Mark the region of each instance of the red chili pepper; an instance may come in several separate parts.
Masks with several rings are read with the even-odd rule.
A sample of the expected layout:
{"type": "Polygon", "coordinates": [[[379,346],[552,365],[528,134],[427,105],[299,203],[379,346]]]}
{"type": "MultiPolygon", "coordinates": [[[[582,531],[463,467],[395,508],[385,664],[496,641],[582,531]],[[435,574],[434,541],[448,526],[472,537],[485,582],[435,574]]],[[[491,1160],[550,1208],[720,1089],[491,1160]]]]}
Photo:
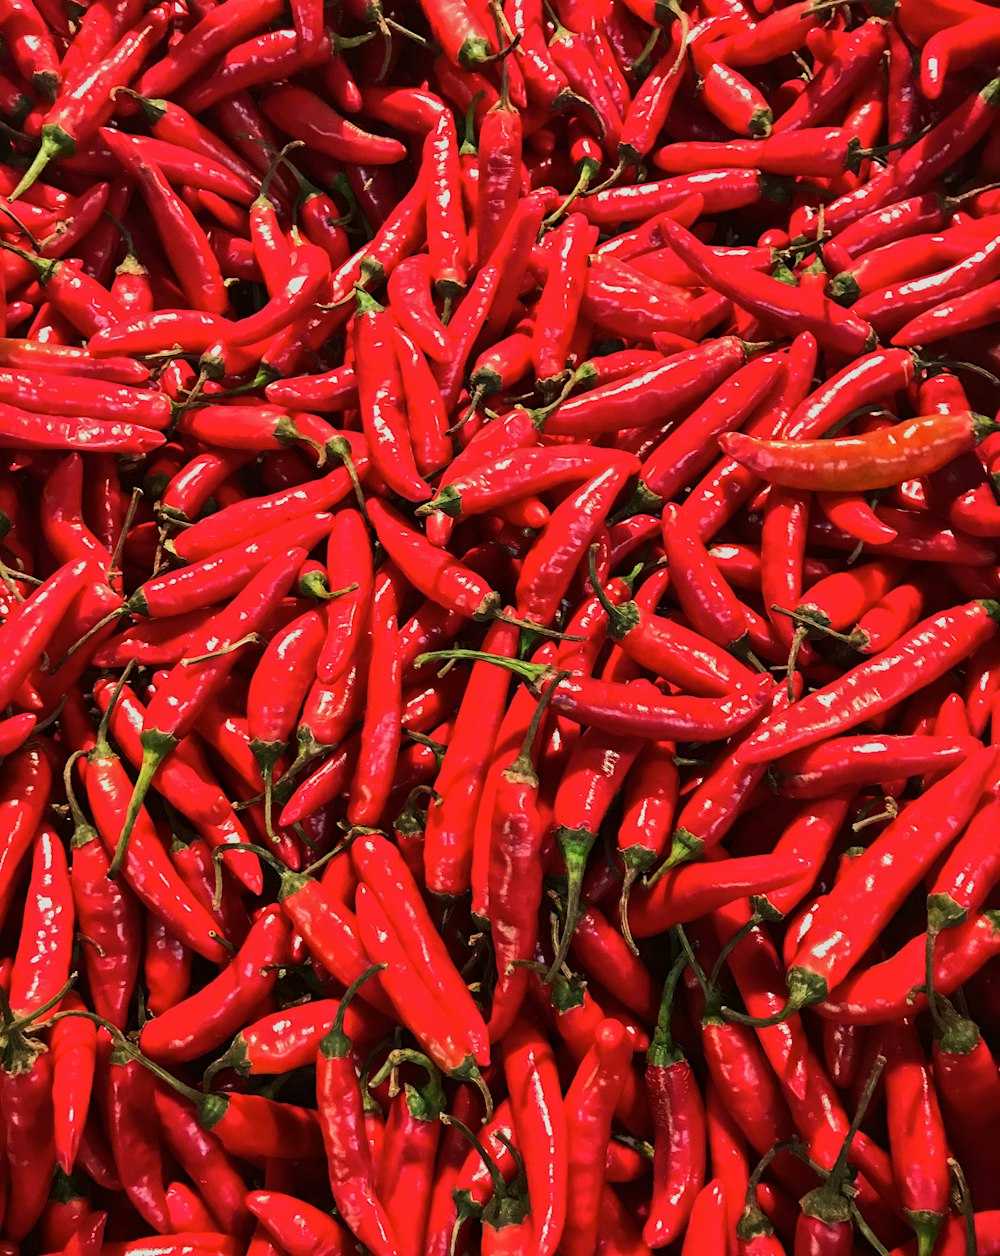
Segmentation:
{"type": "Polygon", "coordinates": [[[219,690],[238,660],[238,649],[276,607],[289,588],[296,571],[307,554],[303,549],[293,549],[272,559],[256,573],[225,610],[212,618],[200,640],[194,642],[190,665],[176,667],[157,691],[147,709],[141,740],[144,753],[139,775],[116,848],[111,871],[115,872],[126,855],[130,833],[159,765],[193,726],[207,700],[219,690]]]}
{"type": "Polygon", "coordinates": [[[845,491],[865,491],[886,487],[933,472],[968,450],[993,429],[975,416],[960,412],[916,418],[902,425],[855,437],[840,437],[820,442],[801,441],[764,442],[740,433],[729,433],[719,439],[724,451],[771,482],[802,489],[845,491]]]}
{"type": "Polygon", "coordinates": [[[30,0],[7,0],[0,11],[0,27],[15,63],[23,78],[48,100],[54,100],[58,93],[61,79],[59,61],[54,41],[43,16],[30,0]]]}
{"type": "Polygon", "coordinates": [[[417,470],[410,441],[406,416],[404,388],[393,333],[393,320],[383,307],[359,291],[357,313],[354,326],[354,346],[356,369],[364,368],[357,379],[364,432],[368,440],[374,467],[386,482],[409,501],[424,502],[432,492],[417,470]]]}
{"type": "Polygon", "coordinates": [[[637,403],[641,397],[643,427],[649,427],[670,418],[696,400],[700,400],[735,370],[744,365],[747,355],[745,345],[735,337],[726,336],[690,350],[675,354],[654,365],[565,401],[544,424],[545,435],[570,436],[580,439],[621,431],[635,423],[637,403]]]}
{"type": "Polygon", "coordinates": [[[145,1026],[140,1037],[140,1046],[149,1058],[164,1062],[185,1062],[206,1054],[231,1036],[234,1029],[260,1002],[275,984],[279,968],[288,956],[290,929],[284,916],[275,909],[265,912],[256,922],[236,956],[223,972],[193,995],[158,1016],[145,1026]]]}
{"type": "Polygon", "coordinates": [[[533,339],[533,359],[537,378],[544,384],[561,377],[566,367],[571,339],[578,317],[584,289],[588,256],[592,242],[590,225],[582,214],[573,214],[553,232],[547,245],[549,263],[544,285],[536,308],[533,339]]]}
{"type": "Polygon", "coordinates": [[[575,1193],[572,1207],[568,1208],[561,1248],[570,1256],[580,1256],[595,1249],[605,1161],[613,1111],[630,1064],[631,1045],[623,1026],[615,1020],[603,1020],[597,1028],[591,1050],[580,1066],[566,1095],[565,1107],[569,1141],[569,1179],[575,1193]]]}
{"type": "Polygon", "coordinates": [[[886,1058],[885,1087],[890,1148],[897,1170],[900,1190],[907,1219],[918,1235],[918,1251],[926,1254],[933,1250],[949,1207],[950,1178],[947,1141],[931,1075],[912,1021],[905,1019],[886,1024],[881,1031],[881,1041],[886,1058]]]}
{"type": "Polygon", "coordinates": [[[137,183],[153,219],[163,248],[180,275],[185,294],[193,307],[211,313],[220,314],[227,308],[228,300],[218,264],[200,225],[184,203],[170,188],[158,166],[144,157],[125,138],[108,129],[105,138],[123,168],[137,183]]]}
{"type": "Polygon", "coordinates": [[[247,1205],[276,1242],[268,1250],[277,1250],[276,1244],[281,1243],[281,1250],[289,1256],[305,1256],[312,1252],[322,1252],[334,1256],[347,1256],[350,1250],[350,1236],[325,1212],[293,1196],[270,1190],[254,1190],[247,1197],[247,1205]]]}
{"type": "Polygon", "coordinates": [[[545,829],[539,805],[539,779],[534,764],[535,747],[543,718],[557,686],[552,683],[538,702],[525,731],[523,743],[514,761],[501,772],[489,816],[491,827],[488,866],[490,917],[497,959],[498,979],[494,992],[489,1027],[490,1041],[499,1041],[514,1022],[527,991],[528,975],[523,963],[532,960],[538,933],[538,911],[542,897],[542,887],[540,855],[545,829]]]}
{"type": "Polygon", "coordinates": [[[367,132],[340,115],[318,96],[300,86],[288,84],[273,88],[264,94],[261,104],[265,116],[285,133],[308,144],[312,150],[341,161],[363,162],[369,165],[390,164],[402,160],[406,154],[405,147],[397,140],[367,132]]]}
{"type": "Polygon", "coordinates": [[[931,617],[889,649],[861,664],[828,686],[798,702],[786,712],[767,720],[738,752],[744,762],[762,761],[808,746],[836,731],[846,731],[879,711],[890,709],[903,697],[934,680],[993,635],[992,604],[975,601],[931,617]],[[871,677],[885,675],[885,680],[870,684],[871,677]]]}
{"type": "Polygon", "coordinates": [[[966,1172],[974,1202],[979,1207],[992,1207],[996,1199],[996,1187],[989,1174],[978,1162],[976,1151],[979,1137],[989,1128],[995,1115],[999,1098],[997,1066],[989,1048],[974,1022],[960,1015],[945,1001],[939,999],[935,1002],[937,1018],[932,1053],[933,1081],[941,1107],[949,1142],[961,1164],[969,1166],[966,1172]]]}
{"type": "Polygon", "coordinates": [[[3,1104],[10,1191],[4,1218],[4,1233],[17,1244],[24,1239],[43,1214],[55,1163],[52,1093],[53,1067],[51,1056],[36,1039],[30,1048],[19,1034],[9,1062],[0,1074],[0,1098],[3,1104]]]}
{"type": "Polygon", "coordinates": [[[137,1061],[133,1050],[116,1047],[105,1057],[97,1078],[104,1084],[98,1087],[104,1125],[107,1131],[116,1167],[130,1202],[151,1227],[161,1233],[170,1228],[165,1191],[163,1156],[156,1126],[154,1101],[155,1085],[152,1077],[137,1061]]]}
{"type": "Polygon", "coordinates": [[[991,747],[971,755],[967,762],[930,789],[902,813],[851,866],[848,874],[841,880],[815,913],[809,931],[799,944],[788,969],[789,1011],[823,999],[850,972],[883,924],[918,880],[929,863],[971,817],[988,773],[992,771],[995,755],[991,747]],[[879,879],[878,902],[868,899],[865,918],[860,918],[854,909],[859,886],[866,882],[873,861],[884,867],[879,879]],[[837,930],[837,947],[829,947],[830,929],[837,930]],[[899,866],[900,842],[906,850],[905,866],[899,866]],[[920,833],[919,847],[911,835],[920,833]]]}
{"type": "Polygon", "coordinates": [[[32,1017],[43,1005],[58,1011],[59,999],[68,984],[74,920],[74,906],[65,851],[53,830],[44,825],[35,837],[27,899],[23,914],[8,996],[10,1007],[18,1017],[32,1017]]]}
{"type": "Polygon", "coordinates": [[[621,466],[610,466],[597,474],[576,492],[569,495],[554,510],[523,561],[516,589],[517,614],[529,622],[550,623],[560,603],[567,594],[574,574],[605,521],[628,475],[621,466]]]}
{"type": "Polygon", "coordinates": [[[671,1025],[674,992],[683,966],[678,962],[673,967],[665,984],[655,1033],[647,1053],[645,1083],[656,1132],[653,1168],[653,1193],[649,1217],[643,1229],[644,1240],[652,1246],[665,1246],[683,1231],[704,1181],[706,1156],[706,1135],[703,1103],[689,1063],[672,1038],[671,1025]]]}
{"type": "MultiPolygon", "coordinates": [[[[52,1030],[50,1041],[53,1071],[53,1104],[54,1140],[57,1162],[63,1173],[72,1174],[92,1097],[97,1049],[97,1029],[92,1021],[78,1017],[68,1017],[58,1021],[52,1030]]],[[[84,1010],[85,1004],[71,991],[63,1001],[62,1008],[73,1011],[84,1010]]]]}
{"type": "Polygon", "coordinates": [[[168,10],[164,6],[151,9],[147,16],[124,33],[116,44],[84,74],[68,86],[44,116],[41,132],[42,143],[37,155],[11,196],[13,200],[29,189],[52,159],[72,153],[107,121],[115,108],[114,89],[128,85],[162,38],[168,24],[168,10]]]}

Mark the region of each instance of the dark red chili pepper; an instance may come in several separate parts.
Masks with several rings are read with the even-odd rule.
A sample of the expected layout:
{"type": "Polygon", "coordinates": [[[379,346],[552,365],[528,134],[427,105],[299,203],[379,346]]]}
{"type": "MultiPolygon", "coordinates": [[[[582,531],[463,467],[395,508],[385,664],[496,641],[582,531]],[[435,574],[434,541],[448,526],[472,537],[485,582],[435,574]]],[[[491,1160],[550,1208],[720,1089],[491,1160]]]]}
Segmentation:
{"type": "Polygon", "coordinates": [[[490,1040],[499,1042],[515,1020],[528,989],[528,973],[522,964],[532,960],[538,933],[538,911],[543,893],[540,856],[545,827],[539,805],[539,779],[533,761],[541,723],[557,686],[553,683],[539,700],[527,726],[524,741],[514,761],[501,772],[491,810],[488,870],[490,917],[497,957],[498,981],[494,993],[489,1026],[490,1040]]]}
{"type": "Polygon", "coordinates": [[[0,1099],[3,1104],[10,1191],[4,1218],[4,1233],[17,1243],[23,1240],[35,1225],[43,1213],[55,1164],[52,1091],[53,1067],[51,1055],[36,1038],[30,1047],[19,1034],[7,1064],[0,1074],[0,1099]]]}
{"type": "Polygon", "coordinates": [[[645,1084],[656,1132],[653,1169],[653,1193],[649,1217],[644,1226],[643,1237],[652,1247],[667,1245],[682,1232],[704,1182],[706,1162],[706,1134],[703,1102],[690,1066],[681,1049],[675,1044],[671,1029],[674,992],[684,964],[679,960],[672,968],[665,984],[655,1032],[646,1056],[645,1084]]]}

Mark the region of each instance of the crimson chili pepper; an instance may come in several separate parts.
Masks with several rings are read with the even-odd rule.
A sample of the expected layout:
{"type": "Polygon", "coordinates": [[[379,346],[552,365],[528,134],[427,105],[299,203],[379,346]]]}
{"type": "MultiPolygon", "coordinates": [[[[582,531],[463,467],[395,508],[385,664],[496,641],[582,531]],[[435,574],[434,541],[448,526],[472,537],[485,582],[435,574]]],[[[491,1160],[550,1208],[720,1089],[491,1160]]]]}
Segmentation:
{"type": "Polygon", "coordinates": [[[650,1215],[644,1226],[643,1237],[652,1247],[669,1244],[682,1230],[689,1218],[705,1179],[706,1139],[704,1108],[690,1064],[674,1041],[671,1029],[674,994],[686,960],[682,956],[673,965],[665,983],[654,1035],[646,1056],[645,1083],[656,1131],[653,1168],[653,1192],[650,1215]]]}

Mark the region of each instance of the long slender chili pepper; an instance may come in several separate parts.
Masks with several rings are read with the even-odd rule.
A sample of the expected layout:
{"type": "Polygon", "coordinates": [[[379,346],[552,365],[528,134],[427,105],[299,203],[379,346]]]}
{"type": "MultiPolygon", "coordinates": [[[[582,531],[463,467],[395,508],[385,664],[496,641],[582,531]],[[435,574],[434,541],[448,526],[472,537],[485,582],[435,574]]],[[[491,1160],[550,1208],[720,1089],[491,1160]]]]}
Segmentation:
{"type": "Polygon", "coordinates": [[[539,700],[526,730],[523,744],[513,762],[500,775],[492,807],[488,873],[491,923],[497,957],[498,981],[494,993],[489,1024],[490,1041],[500,1041],[517,1016],[528,989],[528,972],[522,965],[533,958],[538,928],[538,911],[542,896],[540,856],[545,827],[539,805],[539,778],[533,762],[541,724],[555,692],[557,679],[539,700]]]}
{"type": "Polygon", "coordinates": [[[213,617],[200,640],[195,640],[190,663],[186,667],[183,660],[170,674],[148,706],[140,740],[143,748],[142,764],[116,848],[111,871],[116,872],[126,855],[131,831],[159,765],[176,747],[181,738],[193,728],[203,706],[221,687],[238,660],[239,647],[280,603],[306,554],[303,549],[292,549],[290,553],[277,556],[258,572],[225,610],[213,617]]]}
{"type": "Polygon", "coordinates": [[[597,1233],[600,1193],[613,1111],[622,1088],[631,1053],[629,1039],[621,1023],[607,1018],[597,1028],[591,1050],[581,1064],[567,1093],[565,1103],[569,1140],[569,1174],[577,1193],[572,1208],[568,1209],[561,1249],[571,1256],[580,1256],[595,1249],[597,1233]]]}
{"type": "Polygon", "coordinates": [[[937,852],[941,851],[971,817],[988,774],[994,768],[995,750],[986,746],[903,811],[850,868],[849,872],[823,901],[788,967],[789,1012],[823,999],[854,966],[867,947],[876,937],[884,921],[917,881],[937,852]],[[878,903],[869,902],[869,914],[862,922],[854,911],[860,887],[868,883],[869,870],[874,862],[887,869],[879,882],[878,903]],[[901,866],[899,842],[907,850],[907,859],[901,866]],[[915,847],[910,835],[920,833],[920,848],[915,847]],[[830,947],[831,930],[836,933],[838,945],[830,947]]]}
{"type": "Polygon", "coordinates": [[[706,1163],[706,1137],[704,1107],[690,1064],[674,1041],[671,1029],[674,993],[686,960],[682,956],[672,967],[665,983],[654,1035],[646,1056],[645,1084],[656,1132],[653,1168],[653,1194],[650,1213],[643,1230],[644,1241],[655,1247],[668,1244],[680,1233],[689,1219],[696,1199],[704,1183],[706,1163]]]}
{"type": "Polygon", "coordinates": [[[903,1166],[899,1184],[907,1219],[917,1233],[918,1251],[925,1254],[933,1251],[948,1209],[950,1181],[946,1135],[930,1071],[912,1021],[904,1019],[883,1026],[881,1040],[886,1059],[885,1086],[890,1149],[897,1165],[903,1166]]]}
{"type": "Polygon", "coordinates": [[[532,1235],[536,1250],[541,1254],[556,1252],[561,1241],[569,1204],[569,1155],[568,1134],[564,1103],[552,1050],[530,1008],[524,1008],[502,1041],[503,1062],[512,1101],[512,1110],[519,1144],[523,1149],[526,1181],[532,1213],[532,1235]]]}

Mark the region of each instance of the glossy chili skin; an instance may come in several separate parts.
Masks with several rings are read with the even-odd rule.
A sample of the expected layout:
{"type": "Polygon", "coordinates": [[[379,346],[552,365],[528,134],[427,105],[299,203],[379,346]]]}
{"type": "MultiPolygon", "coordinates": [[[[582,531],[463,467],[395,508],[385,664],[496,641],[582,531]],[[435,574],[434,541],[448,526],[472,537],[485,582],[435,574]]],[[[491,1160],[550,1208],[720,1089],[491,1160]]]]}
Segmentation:
{"type": "Polygon", "coordinates": [[[567,1253],[592,1252],[595,1246],[600,1202],[600,1192],[613,1110],[621,1091],[632,1048],[621,1022],[605,1019],[596,1030],[591,1051],[580,1066],[566,1095],[566,1116],[570,1138],[569,1171],[571,1180],[577,1191],[574,1207],[568,1211],[562,1246],[567,1253]]]}

